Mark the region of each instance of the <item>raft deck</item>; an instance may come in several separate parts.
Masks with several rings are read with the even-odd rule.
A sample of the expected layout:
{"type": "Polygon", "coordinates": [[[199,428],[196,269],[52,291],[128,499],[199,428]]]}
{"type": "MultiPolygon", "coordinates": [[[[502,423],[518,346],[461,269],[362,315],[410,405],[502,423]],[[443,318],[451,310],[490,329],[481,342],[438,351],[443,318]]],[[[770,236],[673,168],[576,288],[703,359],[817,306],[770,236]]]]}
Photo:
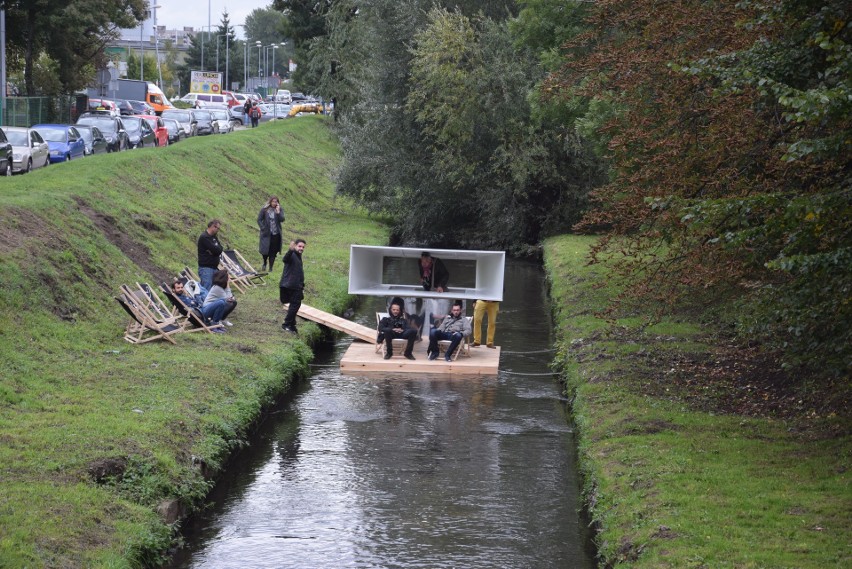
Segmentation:
{"type": "Polygon", "coordinates": [[[498,375],[501,348],[492,349],[482,346],[470,349],[470,358],[460,354],[455,361],[447,362],[441,357],[433,361],[427,360],[426,351],[429,342],[424,338],[422,342],[416,343],[413,352],[416,359],[412,361],[395,352],[392,358],[385,360],[381,352],[376,352],[375,345],[355,340],[340,360],[340,371],[353,375],[374,372],[405,373],[423,373],[433,375],[498,375]]]}
{"type": "Polygon", "coordinates": [[[401,351],[388,360],[383,359],[383,354],[375,349],[376,330],[306,305],[302,303],[298,316],[346,333],[356,338],[341,359],[340,364],[341,371],[356,375],[360,373],[379,372],[402,373],[425,373],[433,375],[497,375],[501,350],[499,346],[493,349],[482,346],[469,349],[470,356],[460,355],[453,362],[447,362],[441,357],[432,361],[428,360],[426,354],[429,339],[424,337],[422,341],[415,344],[414,350],[415,360],[409,360],[403,357],[401,351]]]}

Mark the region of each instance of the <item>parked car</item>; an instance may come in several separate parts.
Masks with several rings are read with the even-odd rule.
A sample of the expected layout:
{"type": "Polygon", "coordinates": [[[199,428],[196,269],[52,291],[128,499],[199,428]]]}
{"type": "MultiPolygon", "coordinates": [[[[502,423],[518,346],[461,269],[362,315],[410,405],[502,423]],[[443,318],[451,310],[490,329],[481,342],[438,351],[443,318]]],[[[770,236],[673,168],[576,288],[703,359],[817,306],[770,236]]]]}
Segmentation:
{"type": "Polygon", "coordinates": [[[231,120],[234,125],[241,125],[250,123],[250,119],[245,115],[244,106],[236,106],[229,109],[231,120]]]}
{"type": "Polygon", "coordinates": [[[138,116],[128,116],[123,119],[130,143],[130,149],[142,148],[146,146],[155,146],[156,138],[153,131],[147,121],[138,116]]]}
{"type": "Polygon", "coordinates": [[[19,127],[3,127],[4,132],[12,147],[13,157],[12,171],[19,173],[27,173],[37,168],[43,167],[49,164],[49,146],[37,131],[29,128],[19,127]]]}
{"type": "Polygon", "coordinates": [[[31,127],[36,130],[48,144],[50,152],[50,162],[55,163],[69,161],[75,158],[83,158],[85,150],[85,144],[79,133],[74,126],[63,124],[41,124],[31,127]]]}
{"type": "Polygon", "coordinates": [[[119,99],[114,101],[118,109],[121,116],[125,116],[132,115],[136,114],[135,110],[131,104],[128,100],[119,99]]]}
{"type": "Polygon", "coordinates": [[[221,134],[230,133],[233,129],[233,124],[230,112],[228,111],[217,109],[208,110],[216,122],[218,127],[218,132],[221,134]]]}
{"type": "Polygon", "coordinates": [[[292,103],[292,97],[290,91],[285,89],[278,89],[274,97],[275,102],[278,102],[288,104],[292,103]]]}
{"type": "Polygon", "coordinates": [[[88,105],[87,112],[97,111],[101,111],[114,116],[120,116],[119,110],[114,102],[106,99],[90,98],[88,101],[88,105]]]}
{"type": "Polygon", "coordinates": [[[195,136],[197,133],[197,119],[195,115],[195,111],[186,109],[182,110],[175,109],[163,111],[162,118],[171,118],[177,120],[181,125],[187,137],[195,136]]]}
{"type": "Polygon", "coordinates": [[[161,117],[154,115],[137,115],[141,118],[148,122],[148,123],[155,135],[155,145],[161,147],[169,146],[169,135],[161,117]]]}
{"type": "Polygon", "coordinates": [[[197,129],[196,134],[200,135],[213,134],[218,134],[218,125],[209,110],[195,110],[195,116],[197,120],[197,129]]]}
{"type": "Polygon", "coordinates": [[[0,128],[0,174],[7,176],[11,176],[13,172],[13,149],[12,144],[8,141],[4,131],[0,128]]]}
{"type": "Polygon", "coordinates": [[[76,125],[76,128],[85,142],[85,155],[91,155],[108,152],[108,143],[105,137],[98,127],[93,125],[76,125]]]}
{"type": "Polygon", "coordinates": [[[225,92],[217,94],[195,93],[188,93],[179,100],[191,104],[195,109],[218,108],[226,110],[234,104],[237,104],[236,100],[230,92],[225,92]]]}
{"type": "Polygon", "coordinates": [[[106,139],[108,146],[108,152],[116,152],[130,148],[129,139],[123,122],[120,118],[107,115],[92,113],[85,113],[77,119],[77,125],[88,125],[97,126],[106,139]]]}
{"type": "Polygon", "coordinates": [[[155,109],[151,105],[144,101],[128,100],[128,102],[134,110],[133,114],[142,115],[156,115],[155,109]]]}
{"type": "Polygon", "coordinates": [[[261,118],[261,122],[269,121],[269,120],[286,118],[291,109],[291,105],[282,103],[265,103],[260,105],[259,105],[263,114],[261,118]]]}
{"type": "Polygon", "coordinates": [[[176,119],[170,118],[164,118],[162,119],[169,136],[169,143],[173,144],[186,138],[186,134],[182,126],[176,119]]]}
{"type": "Polygon", "coordinates": [[[222,93],[226,98],[227,103],[229,108],[242,104],[244,104],[244,101],[241,102],[236,96],[237,94],[233,92],[229,91],[222,91],[222,93]]]}

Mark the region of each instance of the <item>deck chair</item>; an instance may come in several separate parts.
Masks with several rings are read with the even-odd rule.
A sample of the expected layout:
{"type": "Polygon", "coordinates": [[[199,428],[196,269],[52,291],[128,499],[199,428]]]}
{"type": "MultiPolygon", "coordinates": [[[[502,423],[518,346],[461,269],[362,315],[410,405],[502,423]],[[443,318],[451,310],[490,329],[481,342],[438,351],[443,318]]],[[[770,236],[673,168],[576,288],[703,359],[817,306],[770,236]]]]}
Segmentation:
{"type": "Polygon", "coordinates": [[[145,316],[151,321],[159,323],[166,322],[171,323],[179,327],[183,331],[190,326],[176,311],[167,307],[159,297],[153,291],[146,283],[144,286],[136,282],[136,288],[134,289],[126,285],[121,285],[120,290],[124,294],[125,298],[137,312],[144,312],[145,316]]]}
{"type": "Polygon", "coordinates": [[[169,308],[147,283],[140,283],[135,283],[138,290],[137,297],[147,302],[148,309],[153,313],[156,318],[165,319],[176,316],[179,320],[183,318],[174,307],[169,308]]]}
{"type": "Polygon", "coordinates": [[[224,325],[215,326],[207,324],[203,315],[198,309],[189,307],[175,294],[169,285],[165,283],[161,283],[160,288],[164,295],[174,307],[178,314],[187,320],[192,329],[186,331],[206,331],[210,333],[217,328],[223,328],[224,325]]]}
{"type": "MultiPolygon", "coordinates": [[[[381,353],[383,357],[386,352],[386,345],[384,341],[378,342],[378,327],[382,319],[390,315],[386,312],[376,312],[377,330],[377,340],[375,348],[375,353],[381,353]]],[[[395,355],[402,355],[404,352],[407,345],[407,340],[403,339],[393,339],[392,343],[395,355]]]]}
{"type": "MultiPolygon", "coordinates": [[[[453,354],[452,359],[454,361],[461,355],[466,357],[470,357],[470,335],[465,335],[453,354]]],[[[445,354],[451,343],[449,340],[439,340],[438,345],[440,354],[445,354]]],[[[472,318],[471,316],[466,316],[468,323],[471,324],[472,318]]]]}
{"type": "Polygon", "coordinates": [[[138,300],[135,296],[129,298],[125,292],[114,298],[131,317],[131,323],[127,326],[124,337],[130,343],[139,344],[160,339],[164,339],[174,344],[177,344],[171,336],[183,331],[182,326],[176,323],[174,318],[164,321],[156,321],[138,300]]]}
{"type": "Polygon", "coordinates": [[[263,285],[267,284],[264,278],[269,272],[257,272],[238,251],[234,250],[224,250],[221,258],[223,263],[227,267],[232,278],[246,281],[252,286],[263,285]]]}

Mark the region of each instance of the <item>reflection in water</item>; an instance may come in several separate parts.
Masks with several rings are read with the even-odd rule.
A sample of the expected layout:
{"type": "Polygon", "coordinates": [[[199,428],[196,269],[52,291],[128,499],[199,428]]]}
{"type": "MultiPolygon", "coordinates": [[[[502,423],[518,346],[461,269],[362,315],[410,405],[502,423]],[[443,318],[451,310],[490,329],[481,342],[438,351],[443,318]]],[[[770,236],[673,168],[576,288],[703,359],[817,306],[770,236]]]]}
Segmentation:
{"type": "MultiPolygon", "coordinates": [[[[540,269],[532,264],[510,261],[507,270],[506,295],[498,321],[497,342],[504,350],[499,377],[449,378],[433,376],[350,377],[341,375],[335,364],[349,343],[344,339],[316,358],[317,372],[269,421],[249,452],[243,453],[232,477],[217,487],[215,509],[186,532],[190,545],[171,567],[214,568],[279,567],[313,568],[362,567],[398,568],[594,567],[584,525],[578,517],[578,485],[573,457],[573,440],[557,384],[546,374],[550,339],[549,321],[540,269]]],[[[383,310],[384,299],[372,299],[360,311],[359,321],[372,326],[375,310],[383,310]]]]}

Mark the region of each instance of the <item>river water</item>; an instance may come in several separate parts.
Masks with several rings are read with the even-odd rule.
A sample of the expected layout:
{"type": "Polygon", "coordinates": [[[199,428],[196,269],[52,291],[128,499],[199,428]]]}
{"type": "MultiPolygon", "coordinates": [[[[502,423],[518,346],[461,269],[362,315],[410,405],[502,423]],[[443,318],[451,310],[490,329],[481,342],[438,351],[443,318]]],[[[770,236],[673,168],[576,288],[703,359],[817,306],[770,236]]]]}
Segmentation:
{"type": "MultiPolygon", "coordinates": [[[[216,505],[185,528],[186,547],[177,554],[169,568],[431,568],[558,568],[581,569],[594,567],[589,530],[580,513],[579,485],[573,435],[558,384],[549,372],[552,339],[545,285],[540,265],[509,259],[506,269],[505,296],[498,319],[496,342],[503,350],[497,377],[385,376],[357,377],[342,375],[336,365],[351,341],[345,338],[318,348],[313,375],[272,412],[246,451],[242,452],[210,498],[216,505]]],[[[374,327],[376,310],[384,310],[384,299],[365,299],[354,319],[374,327]]],[[[425,357],[425,340],[414,349],[417,357],[425,357]]]]}

